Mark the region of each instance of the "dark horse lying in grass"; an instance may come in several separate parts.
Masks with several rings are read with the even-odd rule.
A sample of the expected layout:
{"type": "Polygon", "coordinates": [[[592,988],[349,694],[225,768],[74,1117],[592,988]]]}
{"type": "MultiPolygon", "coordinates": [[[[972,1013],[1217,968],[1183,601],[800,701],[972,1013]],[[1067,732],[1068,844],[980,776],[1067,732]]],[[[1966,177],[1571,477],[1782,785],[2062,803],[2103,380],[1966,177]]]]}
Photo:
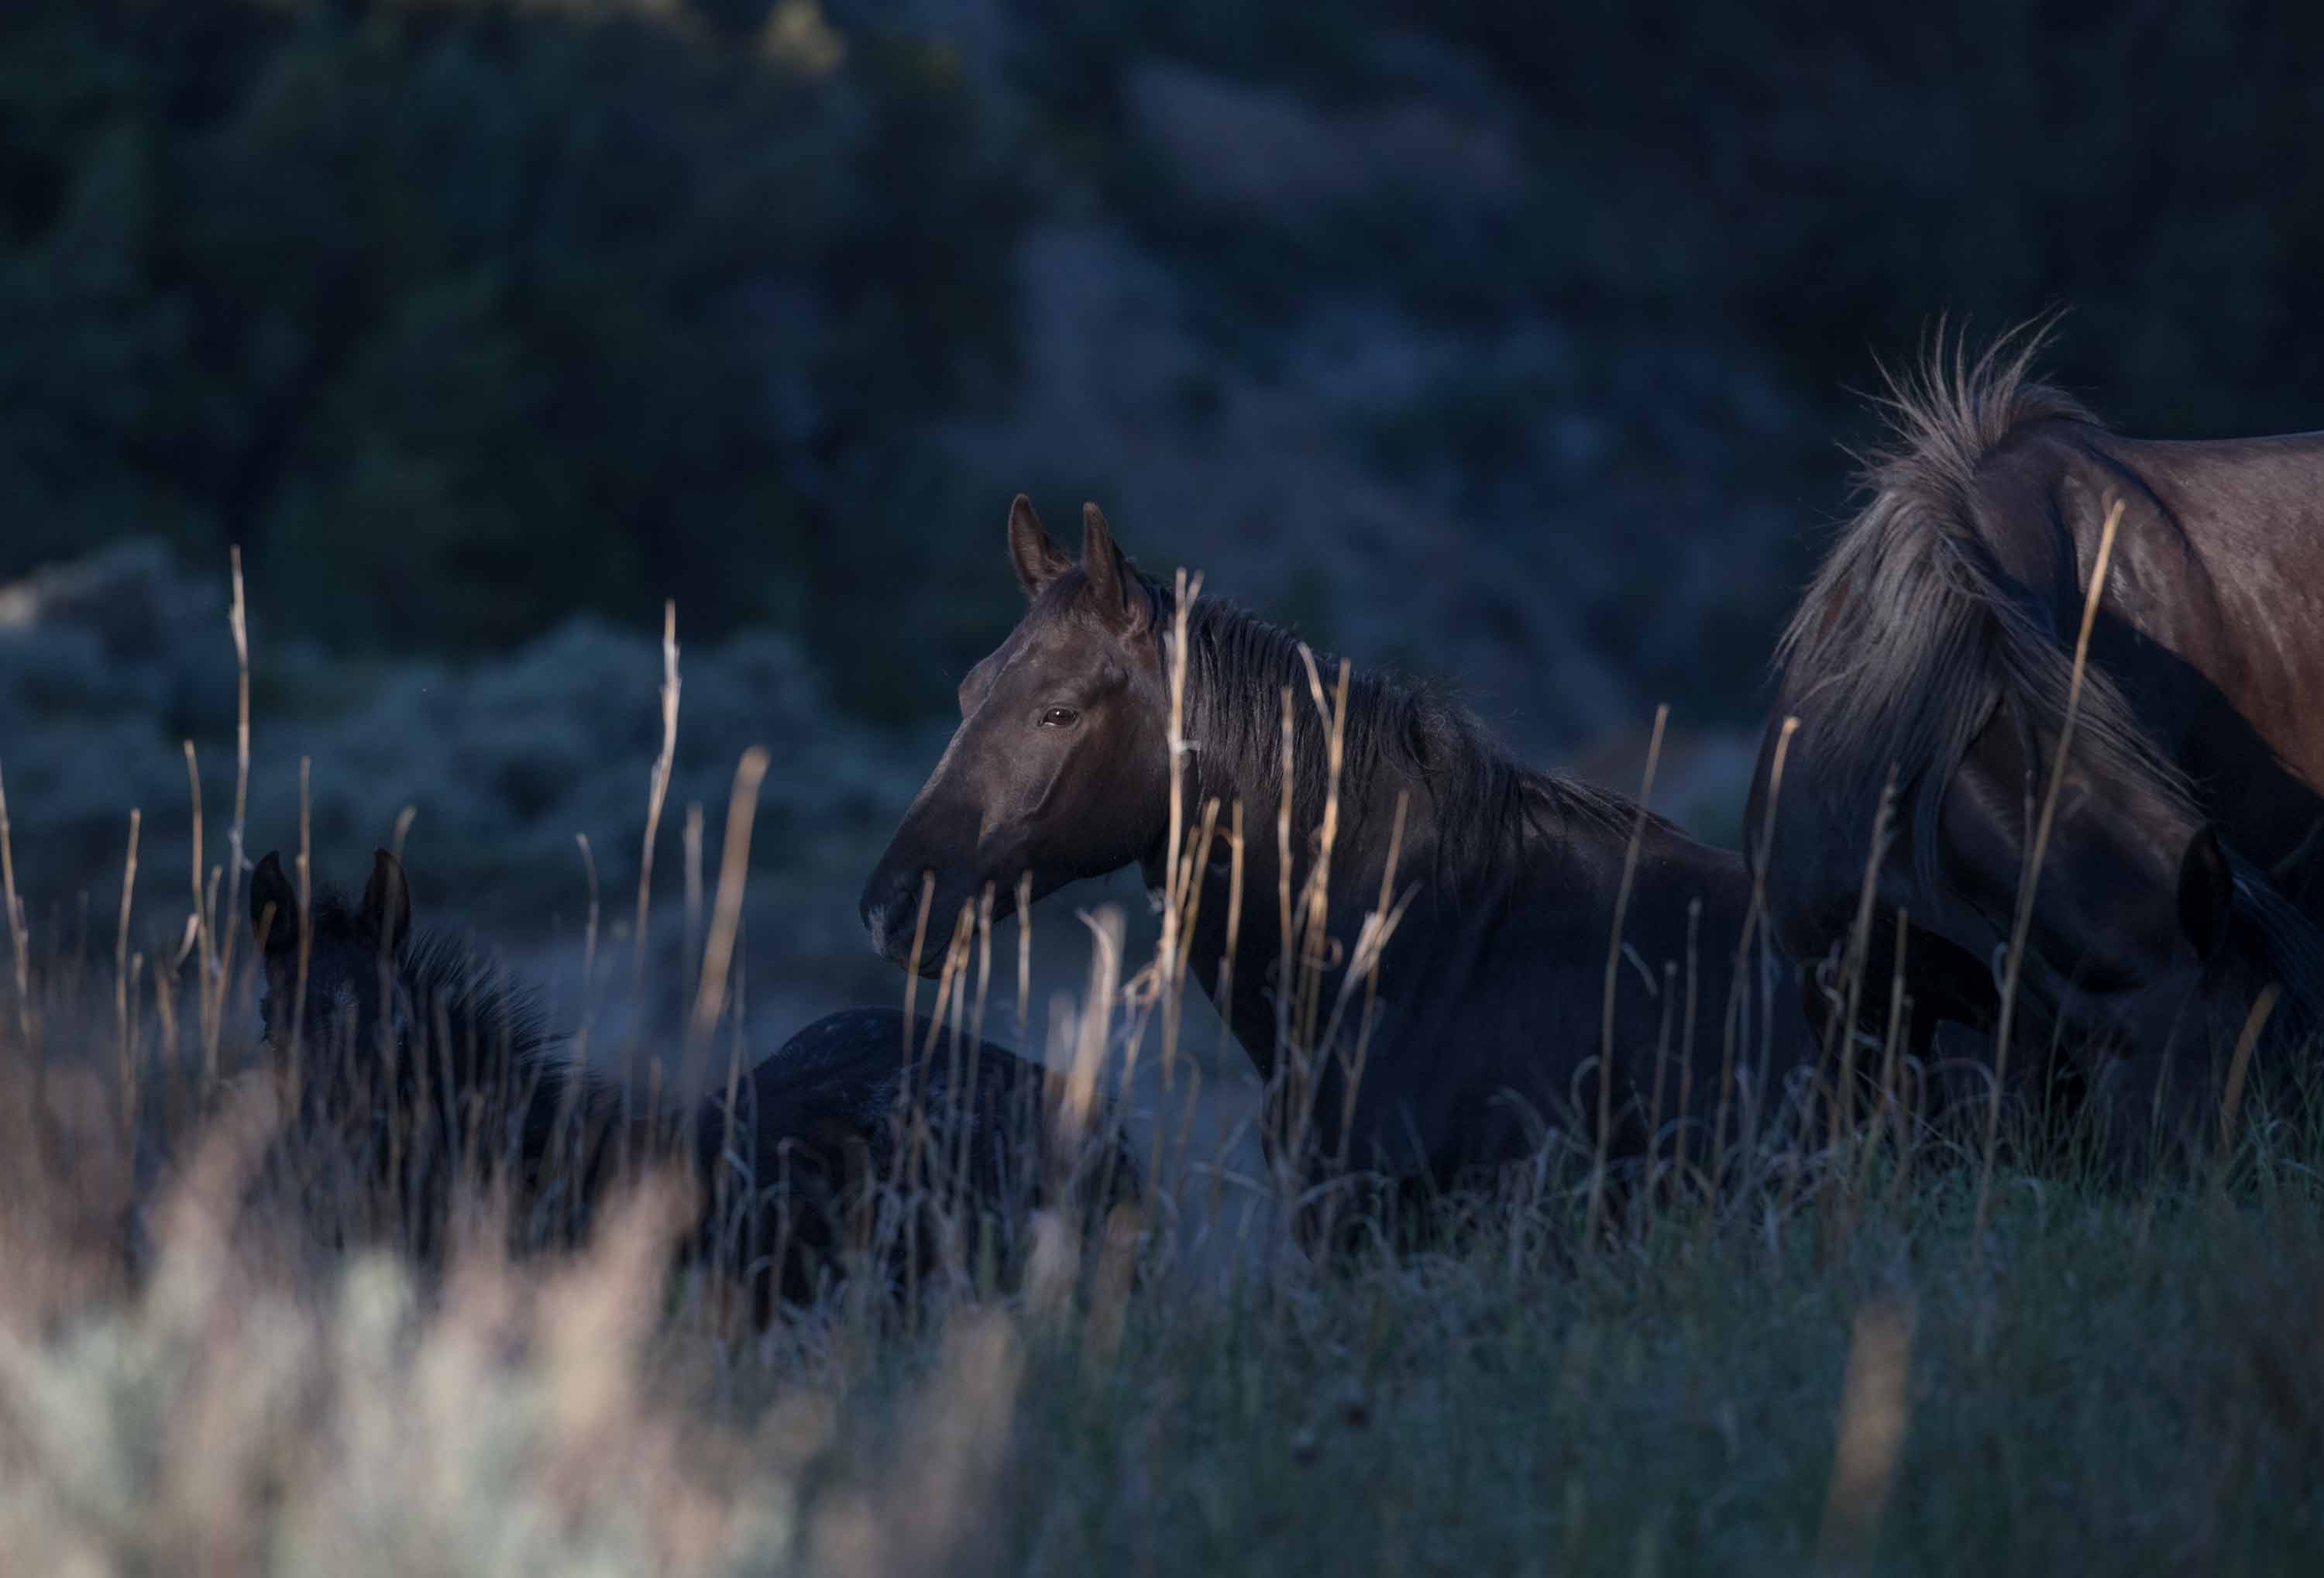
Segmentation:
{"type": "Polygon", "coordinates": [[[927,1278],[948,1247],[966,1272],[1010,1274],[1020,1265],[1032,1209],[1070,1187],[1104,1208],[1138,1200],[1139,1168],[1110,1106],[1097,1102],[1084,1117],[1085,1142],[1065,1140],[1046,1099],[1045,1070],[1005,1049],[912,1020],[891,1009],[842,1010],[813,1023],[739,1078],[731,1112],[723,1094],[674,1115],[626,1112],[618,1085],[576,1065],[547,1027],[536,997],[464,941],[415,931],[401,865],[382,850],[360,900],[327,892],[313,899],[301,930],[298,895],[273,854],[255,868],[250,905],[265,970],[261,1010],[268,1045],[298,1079],[304,1126],[297,1149],[311,1177],[339,1186],[339,1198],[306,1204],[339,1210],[335,1231],[401,1239],[424,1257],[436,1253],[456,1188],[509,1185],[520,1245],[575,1242],[625,1161],[671,1160],[692,1171],[701,1213],[688,1250],[746,1278],[761,1319],[775,1297],[806,1304],[843,1271],[851,1251],[884,1244],[884,1271],[897,1282],[927,1278]],[[337,1143],[318,1146],[318,1124],[337,1143]]]}
{"type": "Polygon", "coordinates": [[[2028,380],[2038,336],[2000,342],[1971,366],[1958,346],[1892,392],[1896,445],[1868,469],[1869,499],[1823,561],[1778,651],[1780,689],[1746,817],[1754,842],[1774,806],[1764,876],[1778,941],[1794,960],[1841,959],[1859,909],[1883,785],[1896,773],[1893,840],[1881,851],[1865,974],[1884,984],[1895,970],[1894,915],[1908,912],[1903,973],[1920,1011],[1995,1030],[2024,873],[2063,738],[2065,767],[2018,966],[2012,1076],[2059,1075],[2066,1090],[2097,1094],[2096,1116],[2118,1160],[2156,1110],[2192,1138],[2218,1113],[2214,1061],[2236,1045],[2271,983],[2282,986],[2264,1030],[2273,1057],[2314,1031],[2324,996],[2317,849],[2324,801],[2324,435],[2169,444],[2116,438],[2066,396],[2028,380]],[[2109,512],[2121,511],[2078,697],[2073,656],[2109,512]],[[2075,1055],[2050,1069],[2052,1044],[2075,1055]]]}
{"type": "MultiPolygon", "coordinates": [[[[1769,1087],[1812,1057],[1799,996],[1770,949],[1744,943],[1751,886],[1738,857],[1702,845],[1621,797],[1517,766],[1465,712],[1417,687],[1360,675],[1346,689],[1338,797],[1327,809],[1331,729],[1313,699],[1305,651],[1293,636],[1214,600],[1178,609],[1175,592],[1133,569],[1091,505],[1079,563],[1053,543],[1021,495],[1011,509],[1008,542],[1029,606],[1019,627],[960,684],[961,724],[869,880],[861,911],[876,949],[908,964],[916,935],[947,936],[957,911],[989,892],[999,916],[1014,910],[1020,877],[1033,898],[1135,863],[1156,890],[1168,880],[1173,654],[1183,614],[1185,842],[1214,801],[1219,828],[1247,819],[1239,874],[1227,841],[1213,838],[1194,882],[1191,966],[1269,1084],[1269,1154],[1296,1144],[1311,1178],[1344,1166],[1424,1190],[1459,1187],[1481,1169],[1534,1156],[1552,1126],[1622,1158],[1685,1145],[1695,1166],[1729,1154],[1774,1111],[1769,1087]],[[1354,995],[1333,1045],[1301,1028],[1281,978],[1291,957],[1278,883],[1304,891],[1327,813],[1333,820],[1326,955],[1351,962],[1366,955],[1364,919],[1391,873],[1401,914],[1378,956],[1376,1016],[1354,995]],[[1274,832],[1285,786],[1285,694],[1291,694],[1290,868],[1282,870],[1274,832]],[[1618,959],[1609,968],[1628,850],[1637,851],[1618,959]],[[1599,1091],[1609,990],[1614,1078],[1599,1091]]],[[[1326,1021],[1349,977],[1321,996],[1326,1021]]]]}

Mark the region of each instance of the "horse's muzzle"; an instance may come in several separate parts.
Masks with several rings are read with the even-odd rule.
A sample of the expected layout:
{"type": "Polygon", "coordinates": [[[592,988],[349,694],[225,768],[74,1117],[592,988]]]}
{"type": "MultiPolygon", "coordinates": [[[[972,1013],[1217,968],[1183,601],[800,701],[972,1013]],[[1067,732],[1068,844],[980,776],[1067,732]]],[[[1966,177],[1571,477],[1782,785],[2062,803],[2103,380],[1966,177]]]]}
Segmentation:
{"type": "MultiPolygon", "coordinates": [[[[860,903],[860,914],[873,950],[884,959],[903,967],[911,968],[913,946],[919,921],[921,882],[918,873],[890,872],[876,871],[866,887],[860,903]]],[[[921,938],[918,974],[932,976],[941,973],[945,938],[921,938]]]]}

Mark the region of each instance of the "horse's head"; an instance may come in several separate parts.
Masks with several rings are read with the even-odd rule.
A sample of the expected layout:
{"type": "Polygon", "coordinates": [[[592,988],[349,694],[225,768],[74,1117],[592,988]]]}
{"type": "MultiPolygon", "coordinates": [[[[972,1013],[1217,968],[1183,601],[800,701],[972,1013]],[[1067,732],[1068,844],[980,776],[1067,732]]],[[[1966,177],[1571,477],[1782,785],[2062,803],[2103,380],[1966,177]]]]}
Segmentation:
{"type": "MultiPolygon", "coordinates": [[[[2054,1039],[2107,1089],[2108,1103],[2138,1125],[2157,1101],[2172,1125],[2216,1112],[2216,1075],[2270,985],[2280,988],[2267,1023],[2272,1041],[2304,1024],[2311,1013],[2319,959],[2314,931],[2255,870],[2239,866],[2215,827],[2177,797],[2134,780],[2095,782],[2070,771],[2044,853],[2020,975],[2019,1051],[2054,1039]]],[[[1951,872],[1981,896],[1998,983],[2024,854],[2025,776],[2011,755],[2012,771],[1995,773],[1975,758],[1948,794],[1944,817],[1951,872]]]]}
{"type": "Polygon", "coordinates": [[[251,921],[263,961],[265,989],[260,1006],[266,1039],[278,1051],[289,1050],[297,1015],[296,1039],[306,1048],[349,1052],[375,1042],[383,1024],[400,1038],[407,1029],[408,1001],[394,979],[410,933],[410,902],[403,869],[392,854],[379,849],[363,897],[354,907],[328,895],[313,900],[306,927],[303,1001],[300,982],[301,925],[300,898],[275,853],[269,853],[254,868],[249,898],[251,921]]]}
{"type": "Polygon", "coordinates": [[[1157,602],[1112,543],[1106,521],[1094,504],[1085,505],[1084,549],[1078,564],[1048,537],[1027,497],[1018,496],[1008,518],[1009,548],[1028,603],[1025,615],[1005,641],[971,670],[957,689],[962,722],[869,879],[860,911],[876,951],[901,964],[911,956],[925,879],[934,878],[919,964],[926,974],[939,970],[955,918],[991,887],[995,919],[1013,911],[1019,879],[1030,874],[1032,898],[1141,860],[1163,835],[1167,811],[1167,692],[1157,634],[1157,602]]]}

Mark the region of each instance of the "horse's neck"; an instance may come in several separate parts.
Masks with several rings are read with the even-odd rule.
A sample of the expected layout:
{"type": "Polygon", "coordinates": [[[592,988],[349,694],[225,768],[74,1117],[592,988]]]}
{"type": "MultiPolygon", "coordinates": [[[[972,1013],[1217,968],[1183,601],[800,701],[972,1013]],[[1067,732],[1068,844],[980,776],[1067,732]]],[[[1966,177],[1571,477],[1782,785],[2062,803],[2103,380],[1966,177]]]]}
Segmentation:
{"type": "MultiPolygon", "coordinates": [[[[1216,798],[1221,806],[1217,830],[1204,871],[1188,965],[1263,1075],[1271,1070],[1278,1028],[1275,984],[1281,974],[1285,945],[1279,801],[1260,802],[1232,780],[1202,785],[1194,805],[1216,798]],[[1244,805],[1240,923],[1230,925],[1234,877],[1226,833],[1236,798],[1244,805]],[[1235,942],[1230,981],[1225,954],[1231,931],[1235,942]]],[[[1365,914],[1378,905],[1399,791],[1410,788],[1399,857],[1399,892],[1425,870],[1434,838],[1427,823],[1433,805],[1418,785],[1372,783],[1342,798],[1328,879],[1326,932],[1342,961],[1353,950],[1365,914]]],[[[1313,874],[1315,826],[1295,817],[1290,832],[1290,896],[1296,946],[1305,941],[1302,900],[1313,874]]],[[[1160,889],[1167,854],[1159,850],[1144,872],[1150,887],[1160,889]]],[[[1188,850],[1199,833],[1187,833],[1188,850]]]]}

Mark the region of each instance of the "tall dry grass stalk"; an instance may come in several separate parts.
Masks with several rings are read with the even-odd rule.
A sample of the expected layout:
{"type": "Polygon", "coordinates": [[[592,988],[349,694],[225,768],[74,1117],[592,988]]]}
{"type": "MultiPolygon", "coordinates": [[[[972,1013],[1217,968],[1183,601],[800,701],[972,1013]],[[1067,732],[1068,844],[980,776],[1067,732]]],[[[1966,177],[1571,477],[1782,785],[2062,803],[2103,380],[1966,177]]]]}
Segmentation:
{"type": "Polygon", "coordinates": [[[46,1150],[53,1144],[49,1121],[49,1077],[45,1049],[41,1046],[32,988],[29,929],[16,881],[12,830],[4,776],[0,776],[0,906],[5,906],[12,952],[15,1026],[18,1054],[30,1067],[30,1078],[24,1088],[23,1134],[35,1145],[46,1150]]]}
{"type": "MultiPolygon", "coordinates": [[[[1188,760],[1195,748],[1185,736],[1186,673],[1189,658],[1188,624],[1192,604],[1200,595],[1202,577],[1180,568],[1176,572],[1174,613],[1168,654],[1169,712],[1165,740],[1168,761],[1168,802],[1161,936],[1157,963],[1162,1018],[1161,1063],[1166,1089],[1175,1081],[1182,1004],[1181,986],[1192,903],[1199,899],[1199,864],[1181,864],[1185,857],[1185,781],[1188,760]]],[[[1215,801],[1208,816],[1215,817],[1215,801]]]]}
{"type": "Polygon", "coordinates": [[[1703,907],[1700,896],[1689,900],[1685,941],[1683,1015],[1680,1050],[1680,1079],[1673,1176],[1683,1187],[1687,1178],[1687,1146],[1692,1106],[1693,1060],[1700,993],[1700,933],[1703,907]]]}
{"type": "Polygon", "coordinates": [[[1856,1316],[1846,1367],[1833,1466],[1828,1486],[1820,1549],[1821,1570],[1836,1577],[1867,1571],[1891,1490],[1908,1423],[1907,1390],[1913,1319],[1909,1307],[1886,1300],[1868,1306],[1856,1316]]]}
{"type": "Polygon", "coordinates": [[[299,839],[295,865],[299,915],[290,1040],[287,1057],[290,1073],[295,1084],[300,1070],[309,971],[312,961],[312,896],[311,758],[302,755],[300,761],[300,795],[299,839]]]}
{"type": "Polygon", "coordinates": [[[1723,1181],[1727,1175],[1727,1121],[1734,1104],[1738,1057],[1746,1048],[1752,1007],[1757,1000],[1751,988],[1757,974],[1754,965],[1764,946],[1760,934],[1766,924],[1766,873],[1773,849],[1775,824],[1791,745],[1801,724],[1797,716],[1786,716],[1781,722],[1770,764],[1767,798],[1751,869],[1751,890],[1734,957],[1728,1005],[1722,1019],[1721,1072],[1711,1140],[1711,1180],[1723,1181]]]}
{"type": "Polygon", "coordinates": [[[587,1067],[595,1022],[597,1004],[597,956],[602,917],[600,888],[593,848],[586,832],[574,835],[583,866],[586,897],[581,976],[582,987],[578,1024],[576,1030],[575,1060],[578,1066],[587,1067]]]}
{"type": "MultiPolygon", "coordinates": [[[[1296,934],[1292,899],[1293,855],[1292,824],[1296,768],[1293,689],[1286,685],[1281,691],[1280,787],[1276,822],[1277,866],[1277,881],[1279,939],[1275,992],[1276,1026],[1270,1068],[1264,1071],[1271,1086],[1276,1080],[1296,1077],[1289,1066],[1293,1053],[1293,1008],[1295,998],[1296,934]]],[[[1271,1136],[1279,1144],[1288,1144],[1288,1133],[1271,1136]]]]}
{"type": "Polygon", "coordinates": [[[1596,1112],[1596,1135],[1586,1216],[1586,1232],[1593,1241],[1602,1219],[1607,1167],[1613,1121],[1613,1089],[1618,1063],[1615,1033],[1616,994],[1623,950],[1623,936],[1669,711],[1667,703],[1656,707],[1641,786],[1637,819],[1626,845],[1622,874],[1618,883],[1603,978],[1596,1112]]]}
{"type": "MultiPolygon", "coordinates": [[[[661,731],[659,749],[650,771],[646,820],[641,841],[639,879],[633,921],[632,986],[632,1002],[643,1002],[649,938],[652,881],[659,824],[674,765],[681,689],[674,598],[665,602],[662,643],[663,678],[659,692],[661,731]]],[[[638,1030],[634,1024],[621,1068],[622,1130],[626,1137],[635,1113],[634,1077],[638,1048],[638,1030]]]]}
{"type": "Polygon", "coordinates": [[[741,922],[752,827],[761,788],[770,760],[766,748],[753,745],[745,751],[738,762],[730,796],[715,900],[692,1014],[688,1047],[689,1065],[695,1049],[706,1046],[727,1004],[729,983],[741,922]]]}
{"type": "Polygon", "coordinates": [[[706,914],[704,873],[705,843],[704,808],[698,800],[687,804],[681,831],[684,873],[684,936],[680,968],[682,979],[698,979],[703,961],[703,928],[706,914]]]}
{"type": "Polygon", "coordinates": [[[2260,1036],[2281,998],[2282,983],[2271,981],[2263,988],[2246,1016],[2231,1057],[2221,1103],[2219,1124],[2220,1170],[2223,1174],[2234,1142],[2235,1123],[2246,1082],[2250,1062],[2260,1036]]]}
{"type": "Polygon", "coordinates": [[[1293,1190],[1309,1159],[1321,1061],[1330,1054],[1318,1039],[1323,976],[1340,964],[1329,929],[1331,876],[1340,828],[1347,700],[1351,668],[1342,660],[1334,690],[1328,699],[1312,651],[1302,643],[1298,649],[1325,743],[1325,777],[1321,819],[1312,836],[1311,856],[1294,899],[1292,837],[1296,769],[1294,692],[1288,686],[1283,689],[1281,768],[1283,780],[1277,811],[1278,905],[1283,937],[1277,987],[1277,1042],[1268,1075],[1268,1099],[1280,1113],[1269,1129],[1277,1148],[1272,1153],[1281,1188],[1293,1190]]]}
{"type": "Polygon", "coordinates": [[[1999,1016],[1995,1033],[1994,1066],[1974,1215],[1980,1237],[1988,1217],[1996,1152],[1998,1147],[2001,1110],[2024,956],[2042,869],[2061,790],[2087,670],[2089,645],[2124,507],[2119,498],[2111,500],[2093,560],[2070,673],[2067,703],[2038,818],[2025,854],[2001,984],[1999,1016]]]}
{"type": "Polygon", "coordinates": [[[196,946],[198,1018],[206,1084],[214,1086],[218,1079],[218,1025],[215,1022],[211,983],[216,971],[214,949],[216,943],[211,900],[205,890],[203,798],[195,744],[190,739],[181,742],[187,769],[191,805],[190,851],[192,913],[190,925],[196,946]]]}
{"type": "Polygon", "coordinates": [[[1065,1159],[1077,1156],[1089,1131],[1111,1035],[1112,1015],[1121,974],[1125,922],[1119,907],[1107,905],[1079,916],[1092,937],[1093,947],[1087,993],[1074,1020],[1071,1063],[1053,1122],[1057,1156],[1065,1159]]]}
{"type": "MultiPolygon", "coordinates": [[[[1322,819],[1314,835],[1315,850],[1301,895],[1297,922],[1302,933],[1297,997],[1301,1043],[1310,1065],[1326,1050],[1316,1044],[1323,977],[1334,963],[1329,927],[1331,877],[1340,829],[1347,703],[1352,664],[1342,659],[1335,687],[1328,703],[1312,651],[1302,642],[1299,651],[1309,684],[1310,697],[1326,733],[1326,781],[1322,819]]],[[[1313,1102],[1312,1091],[1304,1099],[1313,1102]]]]}
{"type": "Polygon", "coordinates": [[[1911,1105],[1898,1091],[1898,1076],[1904,1065],[1902,1052],[1910,1026],[1911,997],[1905,987],[1910,927],[1909,909],[1900,905],[1896,910],[1894,961],[1875,1110],[1864,1131],[1852,1185],[1842,1194],[1840,1242],[1844,1247],[1853,1237],[1858,1213],[1870,1189],[1872,1169],[1884,1136],[1894,1159],[1895,1179],[1889,1203],[1893,1213],[1912,1168],[1915,1146],[1911,1105]]]}
{"type": "Polygon", "coordinates": [[[218,965],[214,981],[205,976],[205,1063],[214,1070],[217,1063],[215,1038],[223,1033],[229,994],[235,976],[235,955],[241,934],[242,880],[247,861],[245,845],[251,743],[251,676],[245,596],[239,544],[230,546],[230,594],[228,624],[236,660],[235,781],[232,817],[227,832],[228,854],[223,903],[215,909],[210,925],[220,939],[218,965]]]}
{"type": "Polygon", "coordinates": [[[115,1037],[120,1081],[121,1141],[125,1148],[134,1143],[138,1115],[138,1075],[136,1052],[131,1018],[129,941],[142,817],[139,808],[131,808],[121,900],[119,907],[115,955],[115,1037]]]}
{"type": "Polygon", "coordinates": [[[1862,992],[1868,969],[1879,879],[1894,841],[1898,775],[1892,763],[1877,804],[1874,826],[1849,934],[1842,983],[1845,1007],[1831,1021],[1820,1063],[1830,1060],[1836,1050],[1839,1070],[1830,1103],[1830,1143],[1836,1151],[1854,1130],[1854,1076],[1862,992]]]}
{"type": "Polygon", "coordinates": [[[1015,889],[1015,913],[1019,927],[1017,955],[1017,990],[1015,1024],[1016,1038],[1021,1047],[1028,1029],[1031,996],[1032,897],[1033,879],[1029,870],[1019,875],[1015,889]]]}
{"type": "Polygon", "coordinates": [[[905,964],[904,1017],[901,1036],[901,1057],[908,1063],[915,1051],[913,1038],[921,970],[935,891],[934,872],[922,872],[919,900],[916,909],[913,937],[905,964]]]}

